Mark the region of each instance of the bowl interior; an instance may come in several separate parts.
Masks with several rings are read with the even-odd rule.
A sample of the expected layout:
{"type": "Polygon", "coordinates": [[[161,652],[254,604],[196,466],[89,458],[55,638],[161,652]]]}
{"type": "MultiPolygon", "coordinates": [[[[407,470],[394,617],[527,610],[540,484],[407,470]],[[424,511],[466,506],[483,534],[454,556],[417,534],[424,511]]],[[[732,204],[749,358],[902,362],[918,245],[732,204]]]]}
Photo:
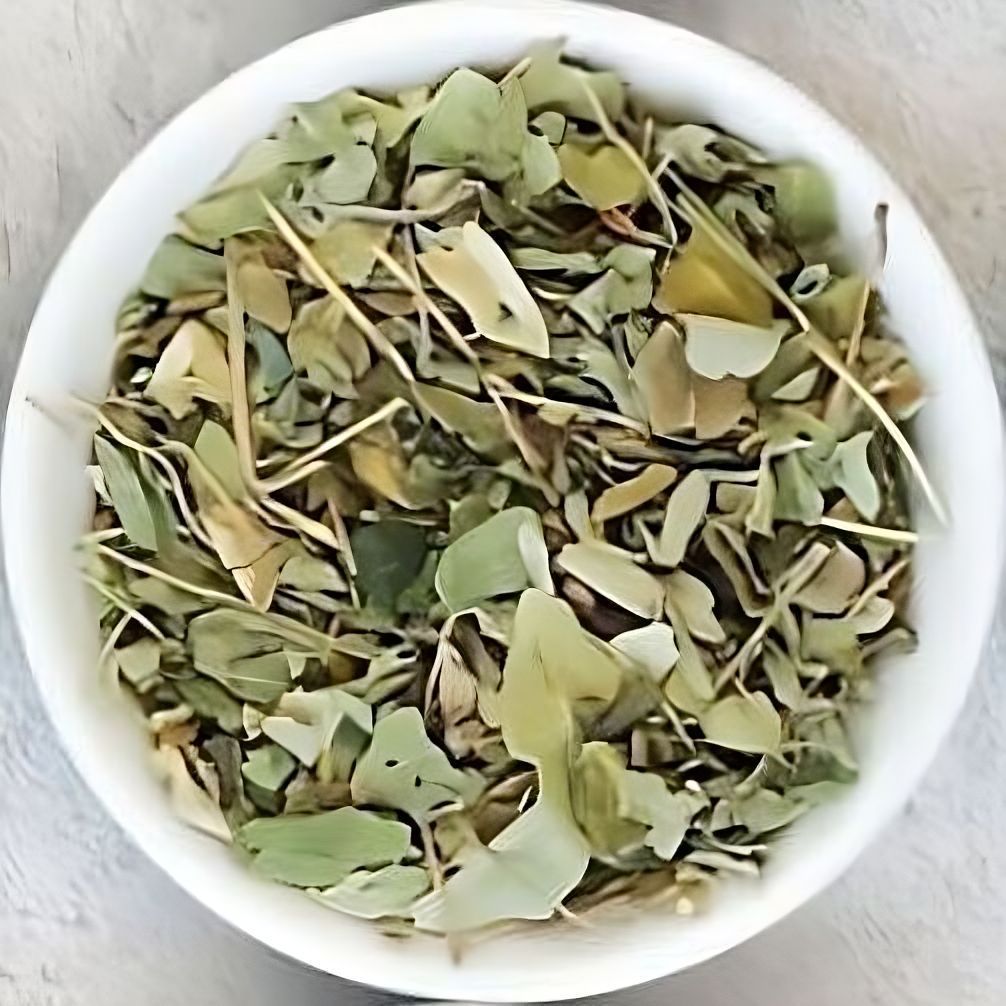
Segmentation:
{"type": "Polygon", "coordinates": [[[149,855],[209,908],[270,946],[332,974],[417,995],[499,1001],[548,1000],[605,992],[683,969],[728,949],[777,920],[833,880],[901,804],[930,760],[964,697],[990,621],[1000,564],[1003,471],[999,412],[985,353],[954,280],[905,196],[855,141],[814,104],[766,70],[726,49],[685,31],[623,12],[569,3],[480,3],[454,0],[378,13],[305,38],[236,74],[180,115],[127,168],[87,220],[61,262],[37,311],[13,392],[7,422],[3,476],[3,526],[9,583],[26,650],[52,718],[85,779],[149,855]],[[809,817],[780,840],[760,882],[723,884],[708,912],[683,921],[656,909],[599,917],[590,928],[556,926],[508,935],[473,946],[459,967],[451,963],[443,943],[425,937],[393,942],[282,887],[258,881],[224,848],[177,823],[151,770],[142,725],[126,700],[107,697],[97,685],[95,610],[76,572],[75,541],[90,519],[91,490],[84,472],[91,428],[69,403],[70,395],[98,401],[106,391],[115,312],[178,210],[198,196],[244,144],[268,131],[287,105],[351,85],[383,89],[432,80],[461,63],[493,67],[517,60],[532,42],[563,37],[571,54],[618,70],[642,98],[664,112],[717,123],[781,156],[807,156],[835,177],[847,245],[857,258],[869,248],[876,202],[889,202],[889,259],[882,286],[893,328],[904,337],[933,394],[915,429],[925,462],[952,515],[949,528],[937,528],[920,502],[915,607],[919,651],[885,664],[873,704],[863,711],[857,739],[863,778],[843,799],[809,817]]]}

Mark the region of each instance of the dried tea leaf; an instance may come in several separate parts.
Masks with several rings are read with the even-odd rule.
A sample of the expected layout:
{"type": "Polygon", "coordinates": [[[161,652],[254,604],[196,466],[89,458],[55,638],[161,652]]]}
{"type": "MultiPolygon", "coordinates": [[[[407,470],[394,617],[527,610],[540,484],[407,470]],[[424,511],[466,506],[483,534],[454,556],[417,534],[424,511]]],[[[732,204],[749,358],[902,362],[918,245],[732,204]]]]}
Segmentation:
{"type": "Polygon", "coordinates": [[[630,554],[613,546],[593,540],[565,545],[555,560],[559,566],[598,593],[642,618],[656,619],[661,615],[663,608],[663,587],[653,575],[634,563],[630,554]]]}
{"type": "Polygon", "coordinates": [[[392,519],[387,519],[356,528],[349,539],[357,567],[356,585],[364,601],[382,610],[393,610],[399,597],[413,583],[420,572],[428,552],[425,532],[416,525],[392,519]]]}
{"type": "Polygon", "coordinates": [[[328,230],[317,237],[311,246],[311,250],[322,266],[340,282],[355,288],[363,286],[370,279],[377,261],[377,249],[385,250],[392,235],[392,226],[360,220],[349,219],[338,221],[328,230]]]}
{"type": "Polygon", "coordinates": [[[372,732],[373,718],[370,706],[337,687],[330,687],[307,692],[299,690],[282,695],[272,715],[263,718],[260,725],[264,734],[295,756],[303,764],[316,769],[321,782],[348,781],[353,762],[364,749],[372,732]]]}
{"type": "Polygon", "coordinates": [[[177,235],[170,235],[162,241],[147,266],[139,285],[140,291],[150,296],[170,300],[186,295],[210,291],[222,291],[226,289],[225,264],[221,255],[196,247],[177,235]]]}
{"type": "Polygon", "coordinates": [[[278,882],[301,887],[328,887],[338,884],[360,868],[374,868],[398,863],[409,853],[410,829],[406,824],[382,818],[352,807],[345,807],[327,813],[254,819],[238,832],[238,842],[254,854],[253,863],[256,871],[278,882]]]}
{"type": "Polygon", "coordinates": [[[162,545],[175,539],[175,527],[171,510],[160,487],[153,479],[142,473],[126,453],[104,437],[95,436],[94,449],[103,474],[107,490],[122,526],[130,540],[142,548],[155,552],[162,545]]]}
{"type": "Polygon", "coordinates": [[[598,122],[594,106],[585,96],[583,87],[589,87],[597,97],[607,116],[613,120],[622,114],[625,104],[624,88],[617,75],[609,71],[589,71],[562,62],[560,47],[553,45],[542,45],[531,49],[529,65],[518,78],[529,110],[532,114],[544,109],[587,121],[598,122]]]}
{"type": "Polygon", "coordinates": [[[540,797],[537,802],[495,837],[487,847],[476,846],[467,850],[465,864],[441,889],[429,895],[414,906],[414,917],[418,929],[440,933],[465,932],[507,919],[548,919],[583,876],[589,857],[583,838],[571,818],[540,797]]]}
{"type": "Polygon", "coordinates": [[[579,821],[595,850],[606,856],[617,858],[645,845],[663,860],[673,859],[696,812],[706,804],[706,800],[686,791],[672,793],[662,778],[656,774],[626,770],[621,758],[610,745],[596,742],[585,745],[575,768],[574,783],[574,807],[579,821]]]}
{"type": "Polygon", "coordinates": [[[866,581],[866,569],[864,561],[854,552],[839,541],[831,554],[816,574],[794,597],[795,602],[808,610],[824,614],[840,614],[848,608],[852,601],[862,591],[866,581]]]}
{"type": "Polygon", "coordinates": [[[824,500],[820,490],[802,462],[798,451],[784,455],[775,465],[776,483],[775,520],[790,521],[811,525],[818,524],[823,513],[824,500]]]}
{"type": "Polygon", "coordinates": [[[715,645],[723,644],[726,640],[726,633],[714,614],[715,599],[713,593],[704,582],[686,571],[677,569],[668,576],[666,584],[668,602],[677,610],[687,626],[689,634],[695,639],[715,645]]]}
{"type": "Polygon", "coordinates": [[[764,160],[756,149],[734,137],[707,126],[686,123],[668,129],[659,131],[655,146],[658,152],[672,159],[688,174],[709,182],[721,182],[731,173],[745,173],[751,164],[764,160]]]}
{"type": "Polygon", "coordinates": [[[792,162],[760,170],[758,178],[771,185],[775,196],[775,217],[785,232],[797,243],[819,241],[829,236],[836,228],[833,186],[825,173],[815,166],[807,163],[792,162]]]}
{"type": "Polygon", "coordinates": [[[676,326],[668,322],[659,324],[638,354],[631,374],[646,404],[649,423],[654,433],[665,435],[678,433],[695,425],[696,416],[692,377],[687,363],[683,340],[676,326]]]}
{"type": "Polygon", "coordinates": [[[873,435],[871,431],[866,431],[838,444],[830,460],[831,477],[835,485],[843,491],[866,521],[875,521],[879,513],[881,504],[879,487],[870,467],[867,452],[873,435]]]}
{"type": "Polygon", "coordinates": [[[156,751],[156,764],[167,785],[173,811],[181,819],[194,828],[226,843],[231,842],[231,831],[217,802],[190,776],[183,754],[178,748],[161,746],[156,751]]]}
{"type": "Polygon", "coordinates": [[[618,245],[601,260],[608,271],[573,297],[568,308],[582,318],[596,334],[601,334],[613,318],[627,314],[648,304],[652,295],[652,262],[655,254],[653,250],[631,245],[618,245]]]}
{"type": "Polygon", "coordinates": [[[521,169],[521,158],[527,134],[527,111],[520,85],[515,80],[501,88],[490,79],[466,67],[453,72],[440,87],[435,98],[418,124],[411,143],[412,164],[471,169],[474,174],[495,181],[502,181],[516,174],[521,169]]]}
{"type": "Polygon", "coordinates": [[[564,182],[587,203],[599,211],[610,210],[622,205],[636,203],[645,195],[646,187],[637,167],[621,148],[608,144],[602,144],[593,151],[589,151],[578,145],[567,143],[559,147],[557,152],[564,182]]]}
{"type": "Polygon", "coordinates": [[[417,258],[420,265],[434,283],[465,309],[478,333],[494,342],[542,358],[549,357],[548,334],[539,308],[502,250],[478,224],[469,220],[456,233],[445,237],[445,231],[439,234],[441,244],[421,253],[417,258]]]}
{"type": "Polygon", "coordinates": [[[189,319],[181,326],[161,353],[145,391],[146,396],[164,406],[175,419],[182,419],[195,408],[195,399],[202,400],[228,407],[231,397],[230,372],[220,339],[211,329],[195,319],[189,319]]]}
{"type": "Polygon", "coordinates": [[[450,610],[456,612],[477,606],[487,599],[518,592],[532,585],[549,593],[555,593],[548,570],[548,555],[538,514],[526,507],[514,507],[502,511],[452,542],[442,554],[436,575],[436,588],[440,597],[450,610]]]}
{"type": "Polygon", "coordinates": [[[432,385],[418,383],[413,390],[417,400],[446,430],[458,434],[473,451],[489,458],[500,459],[510,452],[511,443],[503,424],[499,410],[491,403],[477,402],[466,396],[454,391],[432,385]]]}
{"type": "Polygon", "coordinates": [[[160,684],[163,680],[160,672],[161,647],[159,641],[151,637],[144,637],[131,644],[114,650],[115,661],[122,676],[141,694],[160,684]]]}
{"type": "Polygon", "coordinates": [[[685,356],[689,366],[695,373],[713,380],[720,380],[728,374],[743,378],[751,377],[763,370],[773,359],[788,328],[788,322],[777,322],[766,328],[729,320],[690,314],[681,314],[677,317],[685,329],[685,356]]]}
{"type": "Polygon", "coordinates": [[[376,723],[370,745],[358,763],[351,779],[352,794],[355,802],[390,807],[403,811],[419,823],[427,822],[432,811],[446,804],[459,803],[469,805],[481,791],[482,785],[478,777],[452,767],[446,754],[431,741],[424,728],[422,714],[412,706],[396,710],[376,723]]]}
{"type": "Polygon", "coordinates": [[[242,774],[246,782],[272,793],[281,790],[296,770],[297,762],[285,749],[275,744],[266,744],[252,750],[248,755],[248,759],[242,766],[242,774]]]}
{"type": "Polygon", "coordinates": [[[261,251],[245,251],[237,268],[236,282],[239,294],[249,316],[259,321],[274,332],[283,333],[289,329],[292,317],[292,311],[286,281],[268,266],[261,251]]]}
{"type": "Polygon", "coordinates": [[[663,623],[654,622],[649,625],[621,633],[611,639],[611,646],[631,659],[634,663],[643,668],[656,684],[661,684],[679,657],[673,628],[663,623]]]}
{"type": "Polygon", "coordinates": [[[749,694],[733,695],[719,700],[698,715],[699,723],[709,743],[736,750],[759,754],[771,754],[778,750],[781,738],[781,721],[778,713],[767,696],[762,691],[749,694]]]}
{"type": "Polygon", "coordinates": [[[692,376],[691,387],[694,400],[694,425],[696,437],[701,440],[717,439],[726,435],[736,428],[751,407],[748,397],[747,382],[729,376],[718,380],[711,380],[696,374],[692,376]]]}
{"type": "Polygon", "coordinates": [[[809,809],[809,804],[803,801],[791,799],[786,796],[767,789],[757,789],[752,795],[730,801],[731,813],[737,824],[745,828],[754,837],[787,826],[800,817],[809,809]]]}
{"type": "Polygon", "coordinates": [[[662,566],[673,568],[679,565],[683,559],[692,536],[700,526],[706,514],[710,497],[710,484],[706,476],[700,471],[694,471],[689,473],[671,493],[665,511],[664,520],[659,536],[655,539],[651,536],[647,536],[647,547],[653,561],[662,566]]]}
{"type": "Polygon", "coordinates": [[[631,512],[649,502],[669,487],[677,477],[677,470],[670,465],[650,464],[639,475],[605,489],[595,501],[590,512],[590,520],[597,525],[602,525],[607,521],[631,512]]]}
{"type": "Polygon", "coordinates": [[[757,282],[713,241],[705,230],[699,229],[694,232],[687,245],[670,260],[661,277],[659,288],[653,302],[654,308],[666,314],[689,314],[715,317],[762,327],[771,326],[773,312],[771,296],[757,282]]]}
{"type": "Polygon", "coordinates": [[[346,313],[342,305],[332,297],[326,296],[302,306],[290,328],[288,346],[293,366],[297,371],[305,373],[316,386],[345,398],[358,397],[354,385],[369,370],[372,361],[367,340],[346,313]]]}
{"type": "Polygon", "coordinates": [[[413,905],[430,887],[429,875],[423,867],[392,865],[377,871],[353,873],[337,885],[316,894],[316,900],[329,907],[353,916],[371,920],[390,917],[409,917],[413,905]]]}

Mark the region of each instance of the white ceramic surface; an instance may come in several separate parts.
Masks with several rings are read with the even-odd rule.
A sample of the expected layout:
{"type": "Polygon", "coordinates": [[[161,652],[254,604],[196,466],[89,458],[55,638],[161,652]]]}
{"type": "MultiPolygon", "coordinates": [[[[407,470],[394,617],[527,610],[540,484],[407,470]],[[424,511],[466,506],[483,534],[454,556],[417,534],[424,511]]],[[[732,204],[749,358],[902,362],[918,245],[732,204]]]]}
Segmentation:
{"type": "Polygon", "coordinates": [[[432,997],[503,1001],[556,999],[605,992],[685,968],[734,946],[784,915],[836,877],[903,801],[923,771],[961,703],[991,618],[1000,563],[1003,471],[998,408],[982,347],[957,287],[925,230],[897,187],[848,134],[798,92],[755,64],[698,36],[623,12],[564,3],[477,3],[459,0],[379,13],[302,39],[228,79],[176,119],[130,165],[93,212],[61,261],[35,317],[11,398],[4,449],[3,524],[9,582],[26,651],[54,721],[82,775],[148,854],[204,904],[263,942],[316,967],[356,980],[432,997]],[[921,449],[953,517],[949,530],[936,529],[922,511],[915,616],[920,632],[919,651],[887,665],[858,739],[864,775],[844,800],[808,818],[784,837],[760,883],[725,887],[707,915],[683,921],[644,911],[586,930],[558,927],[483,943],[454,967],[440,944],[427,938],[394,943],[295,894],[255,880],[220,847],[176,823],[148,766],[143,732],[123,702],[102,699],[94,683],[94,610],[75,573],[74,540],[85,525],[91,501],[83,467],[89,432],[64,405],[68,394],[100,399],[106,387],[114,312],[178,209],[198,195],[244,143],[268,130],[288,102],[316,97],[343,85],[385,86],[426,81],[462,62],[497,65],[517,59],[531,41],[565,35],[570,53],[616,69],[657,107],[718,122],[782,155],[810,156],[835,175],[849,247],[861,254],[868,241],[875,202],[890,203],[890,254],[883,287],[894,327],[905,337],[934,393],[917,429],[921,449]]]}

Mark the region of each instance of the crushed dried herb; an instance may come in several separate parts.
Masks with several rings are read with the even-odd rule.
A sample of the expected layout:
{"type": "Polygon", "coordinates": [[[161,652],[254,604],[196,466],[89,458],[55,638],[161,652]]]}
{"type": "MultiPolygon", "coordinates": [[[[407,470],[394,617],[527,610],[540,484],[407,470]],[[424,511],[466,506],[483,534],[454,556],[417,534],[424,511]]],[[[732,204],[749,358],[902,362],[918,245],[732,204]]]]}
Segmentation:
{"type": "Polygon", "coordinates": [[[120,316],[113,390],[98,408],[92,472],[98,497],[95,530],[83,540],[87,576],[102,598],[103,657],[144,710],[175,807],[188,822],[243,849],[255,870],[340,911],[452,935],[511,920],[546,919],[614,900],[672,897],[684,914],[720,873],[757,873],[775,833],[857,776],[846,725],[869,690],[876,655],[913,641],[905,620],[913,539],[905,483],[913,475],[940,506],[902,429],[921,404],[921,386],[868,278],[837,270],[830,180],[809,163],[776,163],[756,148],[707,125],[660,122],[631,100],[615,74],[578,67],[544,45],[499,80],[463,67],[439,84],[381,97],[348,90],[295,108],[274,134],[253,145],[164,241],[120,316]]]}

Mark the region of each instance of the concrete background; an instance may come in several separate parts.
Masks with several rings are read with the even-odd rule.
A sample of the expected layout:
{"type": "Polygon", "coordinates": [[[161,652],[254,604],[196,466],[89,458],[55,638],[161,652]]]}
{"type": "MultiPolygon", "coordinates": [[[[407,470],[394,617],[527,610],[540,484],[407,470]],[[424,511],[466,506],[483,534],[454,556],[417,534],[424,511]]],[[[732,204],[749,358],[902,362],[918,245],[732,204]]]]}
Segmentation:
{"type": "MultiPolygon", "coordinates": [[[[95,804],[62,753],[40,706],[13,632],[5,597],[0,597],[0,1005],[5,1006],[210,1006],[271,1004],[279,998],[291,1006],[390,1001],[273,956],[209,915],[148,863],[95,804]]],[[[746,1006],[997,1006],[1006,1000],[1006,739],[1006,675],[1001,667],[1006,621],[1002,616],[978,682],[948,745],[909,808],[838,885],[773,930],[717,961],[657,985],[605,999],[610,1003],[746,1006]]],[[[382,5],[355,0],[0,0],[0,376],[4,398],[43,279],[83,215],[125,162],[167,118],[228,72],[299,34],[382,5]]],[[[755,55],[798,83],[865,139],[912,193],[961,277],[990,345],[1000,386],[1006,377],[1006,285],[1001,274],[1006,214],[1006,3],[992,0],[641,0],[621,5],[677,21],[755,55]]]]}

